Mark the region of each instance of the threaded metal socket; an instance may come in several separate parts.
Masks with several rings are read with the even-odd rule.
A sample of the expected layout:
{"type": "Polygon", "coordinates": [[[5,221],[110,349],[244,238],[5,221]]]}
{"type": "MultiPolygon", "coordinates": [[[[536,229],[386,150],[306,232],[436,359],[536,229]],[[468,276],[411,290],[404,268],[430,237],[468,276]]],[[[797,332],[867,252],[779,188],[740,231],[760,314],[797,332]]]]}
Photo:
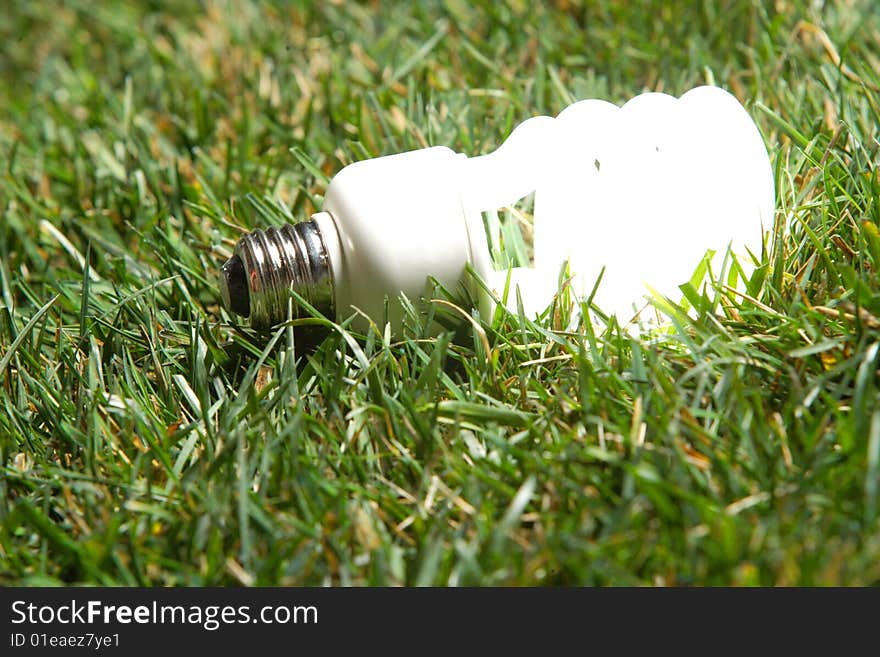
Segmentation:
{"type": "MultiPolygon", "coordinates": [[[[291,289],[322,313],[332,317],[335,308],[332,270],[326,247],[320,230],[313,220],[299,223],[253,231],[240,239],[231,258],[221,267],[220,288],[223,304],[229,311],[249,318],[251,326],[257,330],[264,330],[287,320],[291,289]]],[[[293,303],[294,318],[300,316],[298,304],[293,303]]]]}

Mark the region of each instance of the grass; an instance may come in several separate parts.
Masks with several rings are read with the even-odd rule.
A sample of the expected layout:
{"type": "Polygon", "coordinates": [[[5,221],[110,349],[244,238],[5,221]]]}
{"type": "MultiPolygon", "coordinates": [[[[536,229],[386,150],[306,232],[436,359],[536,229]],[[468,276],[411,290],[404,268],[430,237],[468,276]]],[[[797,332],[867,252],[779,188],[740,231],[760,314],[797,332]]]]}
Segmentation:
{"type": "Polygon", "coordinates": [[[732,1],[719,3],[566,2],[531,9],[526,3],[423,2],[398,4],[298,3],[292,6],[236,3],[36,3],[14,0],[0,18],[0,583],[145,585],[436,584],[872,585],[880,583],[880,291],[880,92],[880,16],[873,2],[732,1]],[[710,286],[694,319],[673,309],[670,330],[653,339],[587,323],[566,333],[559,313],[535,324],[519,317],[475,318],[456,333],[425,340],[417,318],[402,339],[283,328],[263,339],[237,327],[219,307],[215,275],[241,231],[303,217],[319,208],[327,179],[348,162],[434,143],[472,154],[493,150],[519,121],[538,113],[556,114],[574,98],[601,97],[620,102],[646,89],[678,93],[710,80],[745,100],[766,138],[776,170],[779,235],[747,299],[710,286]]]}

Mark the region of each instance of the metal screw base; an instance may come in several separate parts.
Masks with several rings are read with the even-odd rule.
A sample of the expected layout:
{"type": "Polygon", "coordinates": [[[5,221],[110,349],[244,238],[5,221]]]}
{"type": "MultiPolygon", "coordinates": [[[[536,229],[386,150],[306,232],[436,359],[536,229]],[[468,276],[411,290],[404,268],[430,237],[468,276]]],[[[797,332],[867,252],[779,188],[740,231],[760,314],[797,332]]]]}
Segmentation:
{"type": "MultiPolygon", "coordinates": [[[[249,318],[252,328],[259,330],[267,329],[288,319],[288,306],[291,296],[289,292],[292,288],[310,304],[324,314],[332,317],[334,310],[334,289],[331,265],[321,232],[313,220],[274,228],[253,231],[240,239],[231,258],[221,267],[220,288],[224,306],[230,311],[249,318]]],[[[301,313],[294,302],[294,318],[301,313]]]]}

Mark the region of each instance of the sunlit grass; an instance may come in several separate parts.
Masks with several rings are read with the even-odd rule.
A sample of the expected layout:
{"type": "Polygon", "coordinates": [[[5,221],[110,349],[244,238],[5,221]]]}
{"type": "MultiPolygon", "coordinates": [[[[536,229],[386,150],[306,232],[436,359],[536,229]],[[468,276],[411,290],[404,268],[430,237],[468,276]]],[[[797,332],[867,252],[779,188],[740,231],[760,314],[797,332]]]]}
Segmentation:
{"type": "MultiPolygon", "coordinates": [[[[536,10],[521,3],[405,3],[381,9],[320,2],[295,9],[217,2],[146,9],[139,3],[13,3],[0,14],[0,493],[0,579],[3,583],[216,584],[876,584],[880,581],[880,398],[878,394],[880,219],[880,19],[872,3],[827,3],[820,13],[790,1],[725,3],[603,3],[584,11],[564,2],[536,10]],[[347,162],[435,143],[473,154],[492,149],[528,115],[557,113],[574,99],[595,96],[620,102],[646,89],[676,93],[713,80],[739,96],[764,132],[774,165],[779,209],[773,246],[743,291],[711,286],[687,291],[691,312],[666,306],[668,329],[635,337],[614,323],[574,322],[564,302],[536,323],[513,311],[465,321],[445,303],[432,308],[457,329],[431,338],[425,318],[411,312],[403,338],[392,339],[379,327],[357,336],[343,324],[306,320],[261,338],[236,325],[219,307],[215,276],[241,231],[301,218],[320,208],[327,180],[347,162]]],[[[521,262],[527,248],[508,227],[504,235],[521,262]]]]}

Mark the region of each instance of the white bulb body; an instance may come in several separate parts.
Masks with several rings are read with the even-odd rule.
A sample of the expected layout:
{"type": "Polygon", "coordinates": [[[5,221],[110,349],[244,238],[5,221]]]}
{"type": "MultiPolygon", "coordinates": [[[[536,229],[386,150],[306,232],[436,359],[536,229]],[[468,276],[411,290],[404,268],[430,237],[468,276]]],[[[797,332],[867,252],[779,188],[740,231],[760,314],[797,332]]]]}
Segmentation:
{"type": "Polygon", "coordinates": [[[466,274],[469,264],[483,280],[491,276],[491,265],[480,213],[469,211],[463,204],[461,175],[466,157],[444,147],[433,147],[353,163],[341,170],[331,181],[325,194],[323,212],[311,216],[322,232],[331,265],[337,318],[342,320],[356,313],[354,326],[364,331],[372,320],[381,328],[386,320],[398,331],[404,316],[401,294],[417,306],[432,295],[435,281],[452,294],[459,295],[467,285],[467,293],[487,310],[488,299],[466,274]]]}
{"type": "MultiPolygon", "coordinates": [[[[388,319],[396,331],[404,314],[398,298],[402,292],[415,303],[431,291],[431,277],[453,293],[464,283],[484,313],[492,310],[489,298],[464,275],[469,264],[500,298],[508,273],[492,271],[482,213],[511,205],[534,191],[534,267],[513,270],[512,281],[530,314],[542,311],[556,293],[560,268],[568,261],[576,294],[589,294],[601,271],[605,270],[595,298],[596,305],[625,323],[642,304],[649,288],[678,301],[679,285],[686,283],[708,249],[716,251],[716,269],[727,251],[761,254],[762,237],[772,225],[774,206],[773,175],[762,137],[746,111],[732,95],[716,87],[698,87],[679,98],[657,93],[641,94],[621,107],[599,100],[583,100],[568,107],[557,118],[535,117],[519,125],[501,147],[487,155],[469,158],[440,146],[363,161],[347,166],[332,179],[325,196],[324,211],[313,216],[325,239],[334,280],[336,314],[341,319],[361,310],[358,327],[388,319]]],[[[517,295],[512,291],[507,304],[515,308],[517,295]]]]}
{"type": "Polygon", "coordinates": [[[535,267],[539,270],[557,270],[568,259],[576,292],[589,295],[599,275],[603,275],[594,298],[596,305],[625,323],[645,304],[644,298],[649,289],[676,302],[682,297],[679,286],[688,282],[709,249],[715,253],[709,264],[716,279],[721,281],[729,247],[747,276],[755,258],[762,255],[762,237],[772,231],[775,197],[772,169],[762,137],[748,113],[733,96],[717,87],[704,86],[691,90],[679,98],[657,93],[642,94],[619,108],[599,100],[582,101],[567,108],[555,119],[565,144],[538,184],[535,199],[535,267]]]}

